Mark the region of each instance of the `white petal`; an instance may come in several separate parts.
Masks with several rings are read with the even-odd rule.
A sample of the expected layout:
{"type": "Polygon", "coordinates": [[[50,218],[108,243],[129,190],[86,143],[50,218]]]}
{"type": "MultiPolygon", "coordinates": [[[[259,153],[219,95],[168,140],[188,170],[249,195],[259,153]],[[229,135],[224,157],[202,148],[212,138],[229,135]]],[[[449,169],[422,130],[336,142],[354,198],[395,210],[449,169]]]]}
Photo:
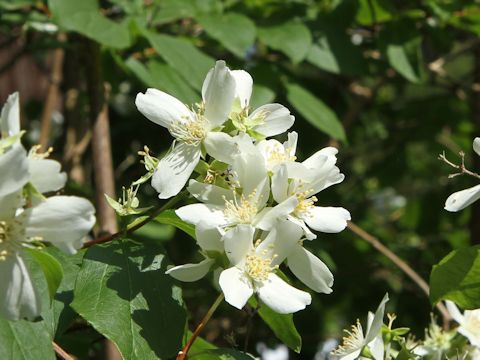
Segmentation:
{"type": "Polygon", "coordinates": [[[180,208],[175,211],[176,213],[182,220],[194,225],[198,225],[201,224],[206,227],[213,228],[226,224],[226,220],[222,208],[214,205],[206,204],[190,204],[192,205],[187,205],[180,208]]]}
{"type": "Polygon", "coordinates": [[[269,211],[262,213],[262,217],[260,219],[256,219],[255,226],[263,230],[269,230],[276,225],[278,220],[286,220],[287,216],[295,209],[298,203],[296,196],[292,196],[274,207],[269,209],[269,211]]]}
{"type": "Polygon", "coordinates": [[[445,210],[452,212],[456,212],[461,210],[470,205],[474,202],[480,199],[480,185],[479,185],[460,191],[454,193],[449,196],[446,201],[445,206],[445,210]]]}
{"type": "Polygon", "coordinates": [[[257,287],[257,291],[262,302],[274,311],[281,314],[287,314],[296,312],[303,309],[311,303],[311,295],[308,293],[297,289],[288,284],[275,274],[270,273],[268,278],[261,286],[257,287]]]}
{"type": "Polygon", "coordinates": [[[192,179],[189,183],[187,189],[191,195],[195,197],[198,200],[207,203],[221,206],[225,205],[225,200],[232,200],[234,197],[233,191],[215,185],[202,183],[192,179]]]}
{"type": "Polygon", "coordinates": [[[338,153],[338,149],[331,147],[327,147],[318,151],[302,162],[307,168],[320,168],[325,166],[330,167],[334,166],[337,160],[336,156],[338,153]]]}
{"type": "Polygon", "coordinates": [[[359,359],[359,356],[362,350],[363,349],[353,350],[353,349],[349,351],[353,351],[350,353],[345,354],[347,355],[336,355],[332,356],[333,359],[344,360],[355,360],[359,359]]]}
{"type": "Polygon", "coordinates": [[[230,304],[238,309],[242,309],[253,294],[253,289],[250,281],[248,280],[243,271],[235,267],[233,267],[223,271],[220,275],[219,280],[219,284],[225,296],[225,300],[230,304]]]}
{"type": "Polygon", "coordinates": [[[30,180],[39,192],[44,193],[59,190],[64,187],[67,180],[67,174],[61,171],[61,164],[55,160],[47,159],[28,158],[28,162],[29,164],[30,180]]]}
{"type": "Polygon", "coordinates": [[[302,229],[307,240],[312,240],[317,238],[317,235],[312,232],[307,226],[303,220],[296,217],[292,215],[290,215],[289,217],[288,215],[288,220],[293,223],[300,227],[302,229]]]}
{"type": "Polygon", "coordinates": [[[272,258],[272,266],[280,265],[284,260],[291,253],[293,248],[297,245],[302,235],[302,230],[295,224],[289,221],[279,221],[273,229],[268,234],[256,249],[257,254],[263,257],[272,258]]]}
{"type": "Polygon", "coordinates": [[[351,220],[350,213],[346,209],[339,207],[318,207],[316,206],[309,210],[308,215],[304,216],[303,219],[307,224],[309,226],[315,230],[322,232],[329,233],[337,233],[343,231],[347,225],[347,221],[351,220]]]}
{"type": "Polygon", "coordinates": [[[264,123],[260,125],[255,127],[254,130],[267,137],[277,135],[282,133],[286,131],[293,125],[295,118],[291,115],[289,110],[285,107],[283,105],[274,103],[275,104],[267,104],[260,107],[253,112],[249,117],[253,118],[259,114],[264,114],[265,118],[264,123]]]}
{"type": "Polygon", "coordinates": [[[227,134],[222,132],[209,132],[203,142],[205,146],[207,153],[217,160],[228,164],[232,164],[234,157],[239,154],[238,146],[234,138],[227,134]]]}
{"type": "Polygon", "coordinates": [[[32,320],[40,315],[41,307],[39,296],[31,280],[30,275],[21,256],[17,253],[13,253],[6,257],[5,261],[0,261],[0,309],[1,315],[9,320],[19,320],[25,318],[32,320]]]}
{"type": "Polygon", "coordinates": [[[479,155],[480,155],[480,137],[476,137],[473,142],[473,148],[475,152],[479,155]]]}
{"type": "Polygon", "coordinates": [[[28,164],[26,151],[21,144],[16,144],[4,153],[0,155],[0,196],[2,196],[13,193],[20,189],[29,181],[28,164]]]}
{"type": "Polygon", "coordinates": [[[274,200],[280,203],[288,198],[288,185],[289,187],[287,166],[285,164],[281,164],[276,170],[273,174],[271,182],[272,182],[271,189],[272,187],[272,193],[274,200]]]}
{"type": "Polygon", "coordinates": [[[253,80],[250,74],[243,70],[235,70],[231,72],[231,73],[235,81],[235,98],[238,98],[240,102],[240,105],[242,109],[249,105],[249,102],[251,97],[253,84],[253,80]]]}
{"type": "Polygon", "coordinates": [[[446,306],[449,312],[452,317],[458,324],[463,325],[464,321],[464,316],[459,310],[457,306],[452,301],[448,300],[446,302],[446,306]]]}
{"type": "Polygon", "coordinates": [[[386,302],[388,302],[389,298],[387,292],[383,298],[376,311],[374,317],[372,321],[368,326],[365,338],[365,343],[367,344],[371,342],[375,337],[379,335],[383,324],[383,320],[385,309],[386,302]]]}
{"type": "Polygon", "coordinates": [[[384,360],[384,355],[385,349],[384,344],[381,333],[373,339],[368,345],[369,348],[374,360],[384,360]]]}
{"type": "Polygon", "coordinates": [[[322,178],[318,178],[314,182],[310,183],[310,187],[312,191],[312,194],[315,194],[321,191],[326,189],[331,186],[342,182],[345,178],[344,174],[340,173],[339,169],[336,166],[329,174],[322,178]]]}
{"type": "Polygon", "coordinates": [[[213,259],[207,258],[197,264],[186,264],[173,267],[169,268],[165,273],[180,281],[187,282],[193,282],[198,280],[204,277],[209,271],[211,267],[214,263],[213,259]]]}
{"type": "Polygon", "coordinates": [[[179,193],[187,182],[189,178],[199,161],[201,153],[199,146],[188,145],[184,143],[176,143],[167,155],[161,159],[152,177],[152,186],[158,191],[160,200],[172,197],[179,193]]]}
{"type": "Polygon", "coordinates": [[[290,156],[294,156],[296,152],[297,145],[298,139],[298,133],[294,131],[288,133],[288,138],[287,142],[284,143],[284,146],[286,150],[290,150],[290,156]]]}
{"type": "Polygon", "coordinates": [[[146,117],[153,122],[169,129],[172,123],[179,122],[191,121],[192,117],[191,111],[180,101],[174,97],[157,89],[149,88],[145,94],[138,93],[136,97],[135,103],[139,111],[146,117]]]}
{"type": "Polygon", "coordinates": [[[248,225],[241,224],[236,226],[232,229],[226,232],[222,238],[224,242],[225,252],[230,261],[233,266],[237,265],[243,261],[248,253],[252,250],[253,246],[253,235],[255,230],[252,226],[248,225]]]}
{"type": "Polygon", "coordinates": [[[42,237],[44,241],[48,241],[63,251],[69,254],[74,254],[82,246],[84,238],[91,229],[95,223],[95,210],[91,203],[86,199],[74,196],[54,196],[47,199],[36,206],[28,209],[26,224],[26,236],[31,237],[42,237]]]}
{"type": "Polygon", "coordinates": [[[332,292],[331,286],[332,287],[334,278],[327,266],[317,257],[299,245],[296,245],[288,258],[288,266],[296,277],[306,285],[316,292],[328,294],[332,292]]]}
{"type": "Polygon", "coordinates": [[[196,241],[202,250],[207,251],[217,251],[223,253],[224,249],[224,245],[222,241],[221,242],[222,235],[217,228],[206,227],[204,224],[198,224],[195,228],[196,241]]]}
{"type": "Polygon", "coordinates": [[[8,221],[14,218],[18,208],[22,205],[22,199],[23,201],[22,193],[22,189],[12,193],[4,196],[0,196],[0,221],[8,221]]]}
{"type": "Polygon", "coordinates": [[[214,128],[221,125],[226,121],[231,110],[235,95],[235,80],[224,61],[219,60],[216,63],[214,68],[209,71],[203,84],[202,89],[202,96],[205,106],[205,116],[214,128]]]}
{"type": "Polygon", "coordinates": [[[2,135],[2,137],[6,137],[14,135],[20,132],[20,118],[19,95],[17,91],[9,96],[2,109],[0,117],[0,132],[2,135]]]}
{"type": "Polygon", "coordinates": [[[255,191],[259,192],[261,186],[265,186],[265,181],[268,177],[267,171],[263,157],[255,147],[253,152],[242,152],[237,156],[235,158],[232,165],[232,169],[235,173],[237,179],[245,194],[249,194],[255,191]]]}

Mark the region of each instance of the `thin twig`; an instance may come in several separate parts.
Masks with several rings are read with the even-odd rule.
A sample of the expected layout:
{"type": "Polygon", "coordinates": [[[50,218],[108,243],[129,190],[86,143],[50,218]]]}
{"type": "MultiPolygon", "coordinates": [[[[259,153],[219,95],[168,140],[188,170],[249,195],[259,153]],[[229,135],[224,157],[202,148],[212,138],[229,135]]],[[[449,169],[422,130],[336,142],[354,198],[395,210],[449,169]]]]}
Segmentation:
{"type": "MultiPolygon", "coordinates": [[[[429,298],[429,286],[424,279],[403,260],[392,251],[384,245],[374,236],[368,233],[353,222],[349,222],[348,227],[350,230],[361,238],[369,243],[377,250],[388,258],[415,282],[429,298]]],[[[442,316],[444,324],[448,324],[451,319],[450,313],[440,301],[436,306],[442,316]]]]}
{"type": "Polygon", "coordinates": [[[70,355],[56,343],[52,341],[53,348],[55,352],[61,359],[66,360],[75,360],[75,358],[70,355]]]}
{"type": "Polygon", "coordinates": [[[438,159],[444,162],[448,165],[456,169],[461,170],[457,173],[451,174],[447,177],[452,178],[453,178],[457,176],[464,175],[464,174],[480,179],[480,174],[478,174],[469,170],[465,167],[465,153],[462,151],[460,151],[459,154],[461,158],[461,164],[457,165],[452,162],[446,158],[445,152],[444,152],[438,156],[438,159]]]}
{"type": "Polygon", "coordinates": [[[125,231],[120,231],[113,234],[106,235],[90,241],[84,243],[83,248],[87,248],[95,245],[108,242],[113,240],[123,235],[132,233],[145,225],[157,217],[161,213],[166,210],[172,207],[186,196],[187,192],[183,191],[163,205],[157,208],[144,220],[133,226],[125,231]]]}
{"type": "Polygon", "coordinates": [[[178,354],[175,360],[186,360],[188,352],[196,339],[199,335],[213,314],[225,297],[222,291],[210,308],[207,313],[196,328],[188,342],[178,354]]]}

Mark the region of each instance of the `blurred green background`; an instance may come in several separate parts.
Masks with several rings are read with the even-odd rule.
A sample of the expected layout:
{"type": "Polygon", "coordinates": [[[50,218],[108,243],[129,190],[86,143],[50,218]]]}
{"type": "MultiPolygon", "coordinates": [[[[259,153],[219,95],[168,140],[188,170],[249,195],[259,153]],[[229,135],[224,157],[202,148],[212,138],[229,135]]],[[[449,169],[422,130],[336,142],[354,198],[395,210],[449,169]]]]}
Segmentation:
{"type": "MultiPolygon", "coordinates": [[[[135,95],[149,87],[161,89],[189,104],[199,102],[202,80],[216,59],[224,59],[231,69],[246,69],[255,80],[253,107],[270,102],[283,103],[297,118],[292,130],[299,132],[298,158],[302,160],[326,145],[339,147],[338,165],[346,177],[344,182],[319,194],[319,205],[343,206],[351,212],[353,221],[375,236],[418,271],[427,281],[432,267],[453,248],[480,242],[480,203],[454,215],[442,209],[448,194],[476,184],[468,177],[446,178],[454,170],[436,159],[445,149],[448,159],[459,163],[458,151],[466,151],[466,166],[480,170],[480,159],[472,155],[471,142],[480,132],[480,7],[477,1],[440,1],[348,0],[343,1],[273,0],[183,0],[47,1],[0,1],[0,97],[2,104],[10,92],[21,91],[23,128],[30,130],[27,142],[35,144],[41,141],[41,121],[51,84],[59,84],[51,117],[51,128],[45,141],[56,149],[53,154],[70,174],[69,191],[93,197],[92,169],[89,149],[88,92],[85,82],[90,43],[99,44],[101,51],[101,73],[109,88],[109,113],[117,194],[145,172],[136,154],[145,144],[159,157],[172,144],[169,132],[145,119],[135,108],[135,95]],[[54,53],[60,49],[64,56],[59,65],[54,53]]],[[[408,326],[420,337],[428,323],[431,309],[428,299],[411,280],[383,256],[348,230],[338,235],[319,234],[318,239],[305,245],[328,264],[335,276],[334,292],[329,295],[313,295],[313,305],[293,317],[303,340],[303,351],[291,358],[313,359],[321,343],[330,338],[340,338],[342,329],[375,308],[386,291],[392,298],[387,308],[398,314],[397,326],[408,326]]],[[[210,322],[202,336],[217,345],[243,347],[248,317],[224,303],[210,322]]],[[[135,238],[162,243],[173,264],[192,262],[197,251],[194,241],[179,230],[153,222],[138,232],[135,238]]],[[[210,278],[195,283],[182,285],[192,327],[197,324],[217,295],[210,278]]],[[[99,337],[90,331],[66,333],[60,341],[67,350],[86,359],[95,347],[88,342],[99,337]]],[[[255,316],[248,350],[254,352],[258,340],[274,346],[278,341],[261,319],[255,316]]],[[[141,206],[159,205],[155,191],[148,185],[141,188],[141,206]]]]}

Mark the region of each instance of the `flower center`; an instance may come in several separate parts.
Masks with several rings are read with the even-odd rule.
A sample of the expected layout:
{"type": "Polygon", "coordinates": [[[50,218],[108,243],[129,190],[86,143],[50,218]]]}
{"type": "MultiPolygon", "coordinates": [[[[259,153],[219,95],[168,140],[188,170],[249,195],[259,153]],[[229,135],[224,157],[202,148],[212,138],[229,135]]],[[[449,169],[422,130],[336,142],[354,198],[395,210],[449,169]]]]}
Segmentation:
{"type": "Polygon", "coordinates": [[[351,331],[345,330],[346,336],[342,340],[342,344],[331,353],[334,355],[346,355],[354,350],[358,350],[362,348],[364,344],[364,337],[362,328],[358,318],[356,324],[351,326],[351,331]]]}
{"type": "Polygon", "coordinates": [[[4,221],[0,221],[0,261],[5,261],[10,254],[20,246],[13,240],[12,233],[13,229],[8,223],[4,221]]]}
{"type": "Polygon", "coordinates": [[[199,145],[201,141],[205,138],[208,132],[208,121],[203,115],[197,114],[192,122],[191,118],[183,121],[177,121],[173,123],[170,129],[171,134],[178,140],[190,145],[199,145]]]}
{"type": "Polygon", "coordinates": [[[287,162],[292,162],[296,160],[296,156],[291,154],[292,149],[290,148],[286,148],[285,150],[282,146],[282,148],[270,149],[268,149],[268,156],[267,160],[268,166],[270,169],[277,165],[287,162]]]}
{"type": "Polygon", "coordinates": [[[243,194],[238,202],[236,198],[232,200],[228,200],[224,199],[225,203],[224,215],[229,219],[231,223],[236,224],[248,224],[252,222],[258,211],[256,200],[256,189],[251,194],[246,197],[243,194]]]}
{"type": "Polygon", "coordinates": [[[294,214],[297,216],[307,215],[308,216],[310,211],[314,208],[314,203],[318,201],[318,199],[314,196],[309,197],[309,195],[313,191],[306,190],[308,191],[297,193],[296,195],[298,202],[298,203],[294,210],[294,214]]]}

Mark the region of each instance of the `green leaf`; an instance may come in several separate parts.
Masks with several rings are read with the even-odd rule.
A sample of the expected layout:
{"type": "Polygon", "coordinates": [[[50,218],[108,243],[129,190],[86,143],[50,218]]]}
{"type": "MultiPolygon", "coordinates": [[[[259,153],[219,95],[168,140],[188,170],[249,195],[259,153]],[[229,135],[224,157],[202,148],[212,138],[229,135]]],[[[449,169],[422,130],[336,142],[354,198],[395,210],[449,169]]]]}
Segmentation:
{"type": "Polygon", "coordinates": [[[72,307],[99,332],[114,342],[125,359],[167,359],[177,354],[182,344],[182,338],[186,323],[186,315],[181,295],[181,291],[174,283],[173,279],[165,274],[166,260],[160,247],[146,244],[138,245],[126,239],[90,248],[85,256],[76,282],[72,307]]]}
{"type": "Polygon", "coordinates": [[[295,108],[307,121],[320,130],[332,137],[339,140],[345,141],[346,139],[345,133],[342,124],[333,111],[323,102],[308,91],[296,84],[287,84],[287,99],[295,108]]]}
{"type": "Polygon", "coordinates": [[[199,93],[193,89],[175,69],[168,65],[155,60],[151,60],[145,65],[131,56],[125,63],[125,64],[137,77],[149,87],[157,88],[170,94],[187,104],[193,104],[199,102],[200,98],[199,93]]]}
{"type": "Polygon", "coordinates": [[[48,360],[56,360],[52,345],[52,340],[43,322],[38,322],[34,323],[23,320],[14,322],[7,321],[0,317],[0,359],[17,360],[31,360],[35,359],[48,360]]]}
{"type": "Polygon", "coordinates": [[[398,73],[411,82],[416,83],[420,81],[422,61],[421,48],[421,38],[415,28],[415,22],[405,19],[400,21],[387,23],[384,29],[380,34],[379,39],[379,47],[386,56],[390,64],[398,73]]]}
{"type": "Polygon", "coordinates": [[[317,43],[311,46],[307,56],[307,61],[308,61],[321,69],[332,73],[339,74],[358,75],[366,72],[367,68],[366,63],[360,48],[354,45],[347,36],[341,33],[333,33],[332,31],[329,35],[320,37],[317,43]]]}
{"type": "Polygon", "coordinates": [[[48,287],[50,299],[53,300],[56,292],[62,280],[63,276],[63,270],[62,266],[58,260],[54,257],[45,251],[29,248],[27,250],[37,263],[40,267],[45,277],[48,287]]]}
{"type": "Polygon", "coordinates": [[[205,77],[207,73],[214,65],[214,59],[205,54],[189,41],[185,39],[167,35],[156,34],[145,30],[144,34],[153,47],[158,53],[172,68],[176,69],[181,76],[195,89],[200,91],[205,77]]]}
{"type": "Polygon", "coordinates": [[[430,299],[432,304],[436,304],[441,300],[452,300],[464,309],[475,309],[480,308],[480,245],[454,250],[433,267],[430,279],[430,299]]]}
{"type": "Polygon", "coordinates": [[[219,349],[204,350],[204,351],[189,354],[189,359],[202,360],[253,360],[256,358],[251,355],[247,353],[232,349],[219,348],[219,349]]]}
{"type": "Polygon", "coordinates": [[[228,13],[224,14],[212,14],[197,16],[197,19],[211,37],[219,41],[227,49],[240,58],[244,58],[246,54],[247,49],[252,46],[255,40],[256,32],[255,24],[250,19],[243,15],[234,13],[228,13]]]}
{"type": "MultiPolygon", "coordinates": [[[[50,255],[54,256],[61,265],[63,269],[64,275],[55,295],[54,301],[51,307],[51,322],[52,334],[55,334],[55,337],[64,333],[64,332],[70,325],[76,316],[76,312],[72,309],[70,305],[73,300],[73,292],[75,283],[85,251],[81,250],[74,255],[68,255],[53,246],[46,249],[50,255]]],[[[47,315],[42,315],[46,322],[48,319],[47,315]]]]}
{"type": "Polygon", "coordinates": [[[193,238],[195,239],[195,229],[194,225],[185,222],[179,218],[176,214],[174,210],[166,210],[156,217],[155,220],[160,223],[165,224],[171,225],[183,231],[193,238]]]}
{"type": "Polygon", "coordinates": [[[271,48],[285,53],[294,63],[298,63],[305,58],[310,48],[312,41],[312,36],[308,28],[301,23],[293,21],[270,27],[258,28],[258,35],[261,41],[271,48]]]}
{"type": "Polygon", "coordinates": [[[356,20],[360,25],[369,26],[373,25],[373,23],[380,23],[385,22],[390,20],[394,17],[395,11],[392,4],[389,0],[358,0],[359,6],[358,11],[356,15],[356,20]]]}
{"type": "Polygon", "coordinates": [[[107,18],[100,14],[97,0],[84,0],[80,1],[74,0],[48,0],[49,8],[53,15],[53,19],[62,27],[67,30],[77,32],[106,46],[120,49],[128,47],[131,43],[131,37],[129,31],[129,24],[127,20],[118,23],[107,18]]]}
{"type": "MultiPolygon", "coordinates": [[[[259,308],[258,313],[263,320],[273,332],[277,338],[294,351],[300,353],[302,345],[302,340],[300,335],[297,330],[293,321],[293,314],[278,314],[265,305],[263,305],[259,308]]],[[[257,304],[257,300],[253,297],[250,297],[249,304],[256,309],[257,304]]]]}

